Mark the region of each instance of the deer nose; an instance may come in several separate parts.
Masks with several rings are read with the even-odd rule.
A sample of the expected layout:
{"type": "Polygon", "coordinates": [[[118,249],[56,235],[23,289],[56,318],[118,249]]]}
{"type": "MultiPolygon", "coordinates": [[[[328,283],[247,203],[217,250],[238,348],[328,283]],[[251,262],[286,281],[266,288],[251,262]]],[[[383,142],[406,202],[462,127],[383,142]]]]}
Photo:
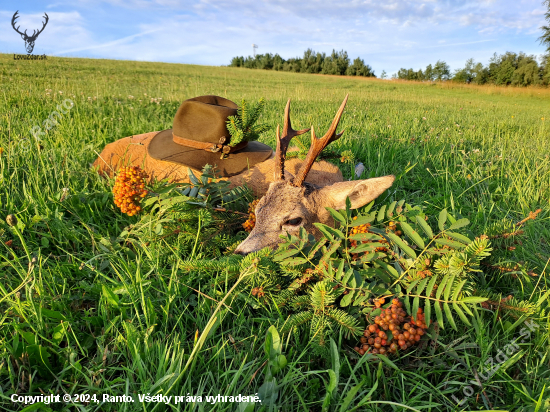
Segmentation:
{"type": "Polygon", "coordinates": [[[245,256],[250,252],[246,252],[241,249],[240,248],[240,244],[238,248],[237,246],[237,250],[236,248],[233,253],[236,254],[243,255],[241,256],[245,256]]]}

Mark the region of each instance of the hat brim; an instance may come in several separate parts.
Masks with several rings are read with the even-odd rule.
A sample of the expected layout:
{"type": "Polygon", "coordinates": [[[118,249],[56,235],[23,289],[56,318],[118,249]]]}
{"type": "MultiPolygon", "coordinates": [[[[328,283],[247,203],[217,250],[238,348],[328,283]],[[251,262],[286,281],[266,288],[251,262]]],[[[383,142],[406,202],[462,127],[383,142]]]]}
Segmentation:
{"type": "Polygon", "coordinates": [[[217,167],[218,174],[222,177],[230,177],[241,173],[268,159],[271,155],[273,151],[270,146],[264,144],[256,141],[249,142],[246,147],[238,151],[228,154],[225,159],[220,159],[221,154],[207,151],[203,149],[198,149],[184,146],[174,143],[172,136],[172,129],[168,129],[160,132],[152,138],[147,148],[149,156],[155,159],[169,162],[190,167],[195,169],[200,170],[207,164],[217,167]]]}

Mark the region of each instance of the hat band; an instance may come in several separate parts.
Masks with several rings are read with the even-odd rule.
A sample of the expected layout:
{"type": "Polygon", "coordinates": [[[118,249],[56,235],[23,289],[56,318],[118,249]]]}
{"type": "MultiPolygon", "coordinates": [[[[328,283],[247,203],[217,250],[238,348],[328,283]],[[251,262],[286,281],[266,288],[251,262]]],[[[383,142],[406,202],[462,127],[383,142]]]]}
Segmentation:
{"type": "Polygon", "coordinates": [[[198,149],[200,149],[212,152],[218,152],[220,151],[225,154],[234,152],[242,149],[247,146],[248,142],[246,141],[240,143],[234,146],[225,145],[220,143],[216,143],[200,142],[178,136],[172,133],[173,137],[173,141],[177,144],[198,149]]]}

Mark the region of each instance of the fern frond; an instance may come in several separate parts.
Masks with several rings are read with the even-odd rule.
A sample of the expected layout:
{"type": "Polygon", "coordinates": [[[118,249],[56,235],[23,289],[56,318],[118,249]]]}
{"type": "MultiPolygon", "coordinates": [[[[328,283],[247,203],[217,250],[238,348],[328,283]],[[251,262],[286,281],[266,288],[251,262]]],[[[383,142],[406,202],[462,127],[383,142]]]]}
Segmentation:
{"type": "Polygon", "coordinates": [[[311,321],[314,317],[313,312],[309,311],[304,311],[291,315],[287,321],[280,332],[285,333],[289,331],[293,328],[297,329],[301,326],[311,321]]]}
{"type": "Polygon", "coordinates": [[[334,293],[330,281],[326,280],[325,281],[321,281],[311,287],[309,295],[311,300],[311,305],[316,313],[324,313],[327,306],[331,305],[335,301],[336,297],[334,293]]]}
{"type": "Polygon", "coordinates": [[[326,317],[339,326],[344,333],[345,337],[348,338],[351,336],[359,336],[362,332],[359,325],[359,321],[354,317],[346,312],[342,310],[334,308],[328,308],[325,312],[326,317]]]}
{"type": "Polygon", "coordinates": [[[289,305],[292,309],[297,310],[302,310],[306,309],[310,307],[310,297],[306,295],[301,295],[303,296],[299,296],[295,297],[289,305]]]}
{"type": "Polygon", "coordinates": [[[227,124],[227,128],[231,136],[230,144],[228,145],[233,147],[244,141],[257,141],[261,134],[269,130],[269,126],[266,124],[255,124],[259,119],[264,108],[265,104],[265,99],[261,98],[257,104],[249,104],[244,98],[241,102],[237,110],[237,115],[228,117],[227,124]]]}

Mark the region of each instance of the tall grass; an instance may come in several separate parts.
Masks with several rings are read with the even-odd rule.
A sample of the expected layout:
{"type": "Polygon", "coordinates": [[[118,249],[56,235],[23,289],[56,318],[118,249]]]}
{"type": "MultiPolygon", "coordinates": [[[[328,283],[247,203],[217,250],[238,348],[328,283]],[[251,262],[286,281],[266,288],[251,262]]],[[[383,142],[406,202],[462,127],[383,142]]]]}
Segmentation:
{"type": "MultiPolygon", "coordinates": [[[[539,207],[544,211],[526,226],[525,241],[514,250],[514,259],[528,262],[538,276],[525,283],[504,273],[492,282],[495,292],[535,302],[548,291],[550,168],[550,108],[547,90],[427,84],[321,76],[219,67],[121,61],[49,58],[45,61],[12,61],[8,55],[0,55],[0,266],[0,403],[4,410],[22,410],[24,405],[11,403],[11,394],[70,393],[110,394],[255,395],[264,381],[264,336],[270,324],[279,327],[285,321],[278,312],[251,308],[243,293],[229,293],[234,275],[221,265],[188,270],[189,247],[184,238],[143,241],[132,250],[120,243],[120,234],[137,220],[120,214],[112,204],[111,182],[101,178],[89,167],[106,144],[122,137],[171,127],[173,115],[184,99],[213,93],[234,100],[267,98],[262,121],[276,128],[288,98],[292,99],[292,118],[295,128],[327,129],[338,106],[347,93],[351,95],[340,127],[347,131],[333,146],[350,151],[367,167],[362,178],[387,174],[403,174],[393,187],[391,197],[426,207],[431,214],[445,208],[470,219],[475,233],[482,233],[489,225],[503,218],[518,220],[539,207]],[[75,105],[37,142],[29,131],[43,123],[64,99],[71,99],[75,105]],[[20,237],[3,220],[10,212],[18,217],[20,237]]],[[[480,310],[473,328],[442,332],[432,347],[421,353],[402,356],[387,364],[358,359],[342,337],[334,336],[339,350],[340,380],[330,410],[340,410],[351,396],[349,410],[363,401],[356,411],[423,410],[431,411],[490,410],[543,411],[550,407],[550,381],[548,316],[537,320],[538,330],[522,345],[522,355],[508,362],[460,408],[452,396],[463,399],[463,384],[475,379],[473,372],[518,334],[521,327],[510,316],[480,310]]],[[[277,377],[279,387],[275,410],[321,411],[329,382],[328,363],[312,356],[303,336],[283,335],[283,351],[290,363],[277,377]]],[[[235,410],[236,404],[185,403],[179,407],[154,403],[116,404],[91,402],[78,410],[235,410]]],[[[201,241],[196,254],[207,262],[211,259],[201,241]]],[[[261,140],[274,147],[274,132],[265,134],[261,140]]],[[[345,178],[353,177],[349,167],[342,167],[345,178]]],[[[233,240],[243,239],[244,232],[230,234],[233,240]]],[[[187,235],[197,239],[201,228],[187,235]]],[[[49,406],[61,411],[62,403],[49,406]]]]}

